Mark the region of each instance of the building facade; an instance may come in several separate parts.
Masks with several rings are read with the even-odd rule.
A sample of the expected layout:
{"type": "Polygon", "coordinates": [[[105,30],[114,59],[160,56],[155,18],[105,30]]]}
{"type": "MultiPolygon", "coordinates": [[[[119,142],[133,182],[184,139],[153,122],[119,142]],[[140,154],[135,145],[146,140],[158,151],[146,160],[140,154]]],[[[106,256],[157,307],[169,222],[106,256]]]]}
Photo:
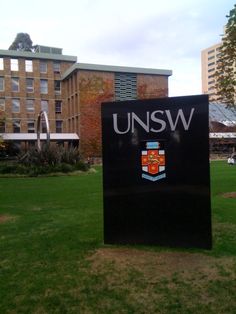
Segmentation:
{"type": "Polygon", "coordinates": [[[221,46],[221,43],[219,43],[205,49],[201,52],[201,66],[202,72],[201,70],[202,76],[202,93],[205,94],[209,94],[209,97],[210,101],[214,101],[216,98],[215,78],[214,76],[216,71],[217,63],[218,59],[220,55],[220,51],[219,50],[221,46]]]}
{"type": "Polygon", "coordinates": [[[18,143],[23,141],[28,144],[36,144],[36,123],[37,117],[41,110],[45,110],[48,114],[51,136],[56,141],[74,141],[79,140],[79,147],[84,156],[101,156],[101,128],[100,115],[101,103],[107,101],[118,101],[132,99],[142,99],[168,96],[168,77],[173,73],[169,70],[165,70],[97,65],[76,63],[78,58],[71,56],[63,55],[61,49],[52,47],[38,46],[35,52],[31,52],[7,50],[0,50],[0,109],[6,117],[5,122],[1,122],[0,132],[5,140],[10,140],[18,143]]]}
{"type": "Polygon", "coordinates": [[[134,68],[114,66],[87,64],[81,64],[77,63],[65,72],[63,79],[65,94],[67,113],[68,118],[67,122],[68,132],[75,132],[79,135],[81,152],[86,156],[101,156],[101,118],[100,114],[102,102],[138,99],[144,99],[162,97],[168,96],[168,76],[171,75],[171,71],[165,70],[148,69],[142,68],[134,68]]]}

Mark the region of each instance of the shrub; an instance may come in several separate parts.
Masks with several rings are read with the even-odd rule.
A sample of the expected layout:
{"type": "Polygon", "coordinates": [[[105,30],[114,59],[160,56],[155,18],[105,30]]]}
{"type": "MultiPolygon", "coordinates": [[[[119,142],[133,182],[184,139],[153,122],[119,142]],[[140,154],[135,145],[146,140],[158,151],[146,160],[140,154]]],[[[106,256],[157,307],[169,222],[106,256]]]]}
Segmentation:
{"type": "Polygon", "coordinates": [[[78,150],[74,148],[65,148],[61,146],[43,146],[42,150],[38,151],[34,148],[29,149],[27,153],[22,152],[18,155],[17,162],[4,164],[0,165],[0,173],[5,174],[10,173],[19,174],[23,174],[31,176],[37,176],[42,174],[46,174],[60,172],[66,173],[78,170],[85,171],[89,170],[89,165],[82,161],[78,150]]]}

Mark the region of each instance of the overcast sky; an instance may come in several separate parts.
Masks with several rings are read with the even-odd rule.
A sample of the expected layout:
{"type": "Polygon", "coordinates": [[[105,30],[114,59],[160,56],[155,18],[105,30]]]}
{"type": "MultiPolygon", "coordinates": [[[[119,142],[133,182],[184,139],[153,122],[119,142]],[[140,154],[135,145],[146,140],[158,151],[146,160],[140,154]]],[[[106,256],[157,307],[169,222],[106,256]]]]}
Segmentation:
{"type": "Polygon", "coordinates": [[[13,0],[9,1],[2,1],[1,5],[0,34],[1,49],[8,49],[15,38],[17,33],[24,32],[29,34],[34,44],[38,44],[63,48],[63,54],[78,56],[78,62],[89,63],[130,66],[172,70],[173,74],[169,81],[169,96],[201,94],[201,50],[206,48],[220,41],[223,28],[227,21],[226,16],[233,7],[236,2],[235,0],[62,0],[42,0],[38,1],[28,0],[13,0]]]}

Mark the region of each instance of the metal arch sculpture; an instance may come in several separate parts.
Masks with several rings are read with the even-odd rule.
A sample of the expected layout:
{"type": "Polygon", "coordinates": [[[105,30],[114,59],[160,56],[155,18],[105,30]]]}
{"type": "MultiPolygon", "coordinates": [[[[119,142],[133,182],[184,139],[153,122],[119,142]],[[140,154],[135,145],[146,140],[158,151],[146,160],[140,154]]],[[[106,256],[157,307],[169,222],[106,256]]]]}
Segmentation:
{"type": "Polygon", "coordinates": [[[46,126],[46,131],[47,137],[46,135],[46,140],[48,147],[50,144],[50,134],[49,123],[48,116],[46,111],[40,111],[39,115],[38,113],[37,124],[37,145],[38,151],[41,151],[40,133],[41,120],[42,116],[44,117],[46,126]]]}

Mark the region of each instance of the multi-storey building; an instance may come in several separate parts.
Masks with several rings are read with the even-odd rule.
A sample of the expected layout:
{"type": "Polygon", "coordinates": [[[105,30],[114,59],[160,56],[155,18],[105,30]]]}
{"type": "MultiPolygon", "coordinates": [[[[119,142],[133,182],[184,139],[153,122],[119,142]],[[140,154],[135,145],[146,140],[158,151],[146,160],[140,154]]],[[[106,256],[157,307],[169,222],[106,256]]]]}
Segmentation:
{"type": "Polygon", "coordinates": [[[7,120],[0,127],[0,132],[5,140],[12,141],[16,143],[34,144],[36,140],[36,123],[37,117],[41,110],[45,110],[48,114],[51,136],[51,140],[60,141],[79,142],[80,149],[85,156],[101,156],[101,130],[100,113],[101,103],[107,101],[117,101],[131,99],[142,99],[168,96],[168,77],[173,73],[169,70],[165,70],[98,65],[76,63],[77,59],[75,56],[62,55],[62,49],[42,46],[38,46],[35,52],[0,50],[0,110],[4,111],[7,120]]]}
{"type": "Polygon", "coordinates": [[[65,97],[67,101],[68,119],[68,131],[77,133],[80,138],[80,148],[84,155],[90,156],[92,155],[101,156],[101,126],[100,117],[101,103],[108,101],[118,101],[136,99],[143,99],[160,97],[164,97],[168,96],[168,76],[171,75],[171,71],[167,70],[148,69],[101,65],[85,64],[77,63],[67,70],[62,77],[65,90],[65,97]]]}
{"type": "Polygon", "coordinates": [[[220,50],[221,44],[222,43],[219,43],[205,49],[201,52],[201,57],[202,77],[202,93],[207,94],[209,94],[209,99],[213,101],[214,100],[216,99],[215,76],[214,78],[215,71],[216,73],[217,62],[220,55],[219,48],[220,50]]]}

